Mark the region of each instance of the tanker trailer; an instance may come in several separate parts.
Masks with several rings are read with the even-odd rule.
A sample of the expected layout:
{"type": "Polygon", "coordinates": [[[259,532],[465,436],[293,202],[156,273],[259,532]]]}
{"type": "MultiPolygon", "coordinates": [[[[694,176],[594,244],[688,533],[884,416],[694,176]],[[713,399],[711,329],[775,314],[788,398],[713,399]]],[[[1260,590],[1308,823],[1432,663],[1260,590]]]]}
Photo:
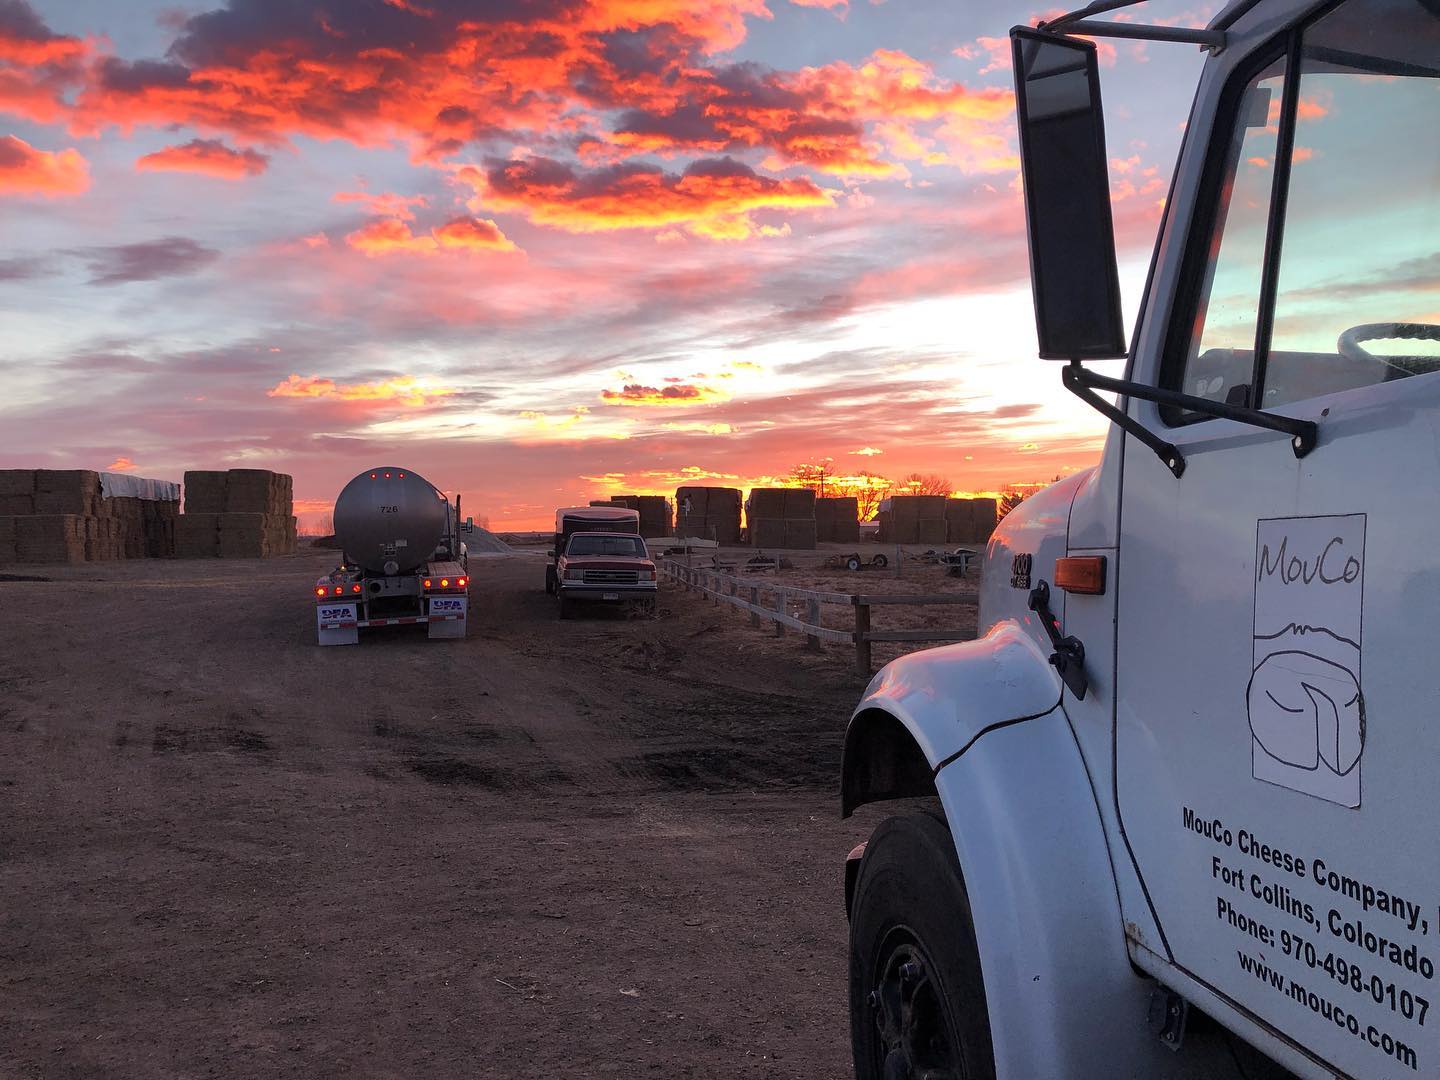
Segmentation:
{"type": "Polygon", "coordinates": [[[341,490],[334,507],[335,534],[342,551],[342,563],[314,585],[318,641],[322,645],[356,644],[361,629],[384,626],[425,624],[430,638],[464,638],[468,594],[468,555],[460,536],[473,530],[473,522],[459,519],[460,497],[452,505],[445,495],[413,470],[380,466],[357,475],[341,490]]]}

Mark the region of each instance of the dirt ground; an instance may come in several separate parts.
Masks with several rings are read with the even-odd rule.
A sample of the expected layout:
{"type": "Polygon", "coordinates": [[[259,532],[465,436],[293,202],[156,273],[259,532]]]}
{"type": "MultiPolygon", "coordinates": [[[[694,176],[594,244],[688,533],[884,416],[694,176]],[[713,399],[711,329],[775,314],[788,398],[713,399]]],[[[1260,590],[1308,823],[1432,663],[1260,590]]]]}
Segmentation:
{"type": "Polygon", "coordinates": [[[863,686],[844,647],[814,653],[749,627],[747,616],[667,586],[655,621],[601,615],[559,624],[534,554],[473,560],[468,639],[428,642],[421,627],[374,632],[356,648],[316,648],[309,586],[334,553],[312,551],[272,561],[157,561],[1,569],[55,580],[0,582],[0,1077],[323,1077],[474,1076],[840,1077],[848,1075],[842,858],[886,812],[876,807],[840,822],[836,789],[843,725],[863,686]]]}

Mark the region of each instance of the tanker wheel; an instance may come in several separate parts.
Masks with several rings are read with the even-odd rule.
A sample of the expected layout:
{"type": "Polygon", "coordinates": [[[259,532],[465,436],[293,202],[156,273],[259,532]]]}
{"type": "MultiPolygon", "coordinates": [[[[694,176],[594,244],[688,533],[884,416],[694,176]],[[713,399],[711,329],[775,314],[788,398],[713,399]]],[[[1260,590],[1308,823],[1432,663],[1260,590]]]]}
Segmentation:
{"type": "Polygon", "coordinates": [[[888,558],[882,553],[877,553],[872,557],[871,562],[872,566],[879,568],[885,568],[888,564],[888,558]]]}
{"type": "Polygon", "coordinates": [[[996,1076],[986,1002],[970,907],[948,826],[939,814],[918,813],[889,818],[878,826],[868,843],[858,873],[851,909],[849,992],[853,1057],[856,1080],[993,1080],[996,1076]]]}
{"type": "Polygon", "coordinates": [[[559,618],[563,620],[569,620],[575,618],[575,601],[562,595],[559,597],[559,618]]]}
{"type": "Polygon", "coordinates": [[[851,555],[846,559],[845,564],[847,570],[854,572],[859,571],[863,565],[858,555],[851,555]]]}

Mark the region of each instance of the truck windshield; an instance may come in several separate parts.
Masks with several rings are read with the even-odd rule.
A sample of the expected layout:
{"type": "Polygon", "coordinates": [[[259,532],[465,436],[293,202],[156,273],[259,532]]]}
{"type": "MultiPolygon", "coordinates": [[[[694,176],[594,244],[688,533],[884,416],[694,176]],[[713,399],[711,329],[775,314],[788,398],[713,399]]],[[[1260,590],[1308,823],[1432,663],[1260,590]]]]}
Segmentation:
{"type": "Polygon", "coordinates": [[[646,557],[647,553],[643,539],[633,536],[612,536],[578,535],[571,538],[566,553],[570,555],[594,555],[628,557],[646,557]]]}

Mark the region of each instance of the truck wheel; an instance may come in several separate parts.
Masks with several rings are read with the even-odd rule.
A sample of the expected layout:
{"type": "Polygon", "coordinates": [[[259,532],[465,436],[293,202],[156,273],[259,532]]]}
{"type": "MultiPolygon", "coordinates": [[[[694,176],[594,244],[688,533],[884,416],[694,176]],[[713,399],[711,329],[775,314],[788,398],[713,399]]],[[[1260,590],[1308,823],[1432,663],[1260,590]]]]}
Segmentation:
{"type": "Polygon", "coordinates": [[[856,1080],[934,1077],[955,1080],[994,1080],[996,1073],[979,957],[969,904],[949,828],[937,814],[917,813],[888,818],[873,832],[859,869],[851,909],[849,993],[853,1055],[856,1080]]]}
{"type": "Polygon", "coordinates": [[[559,600],[559,618],[563,620],[569,620],[574,618],[574,601],[562,595],[559,600]]]}

